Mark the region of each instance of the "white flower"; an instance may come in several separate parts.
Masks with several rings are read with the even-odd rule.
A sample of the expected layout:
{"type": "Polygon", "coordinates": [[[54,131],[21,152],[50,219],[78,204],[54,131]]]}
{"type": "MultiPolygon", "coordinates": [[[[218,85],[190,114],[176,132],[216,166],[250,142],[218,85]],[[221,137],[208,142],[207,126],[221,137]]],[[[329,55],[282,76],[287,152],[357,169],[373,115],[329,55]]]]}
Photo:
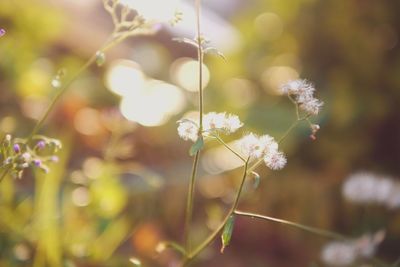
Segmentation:
{"type": "Polygon", "coordinates": [[[243,124],[240,120],[238,116],[230,114],[229,114],[225,116],[225,118],[223,128],[226,132],[231,133],[233,133],[243,126],[243,124]]]}
{"type": "MultiPolygon", "coordinates": [[[[258,136],[252,133],[250,133],[242,137],[239,141],[240,147],[243,155],[252,159],[258,159],[270,155],[277,154],[278,149],[278,145],[274,138],[268,135],[258,136]]],[[[275,163],[278,158],[271,159],[275,163]]]]}
{"type": "Polygon", "coordinates": [[[375,174],[366,172],[360,172],[352,175],[347,179],[343,185],[342,189],[342,193],[345,198],[350,201],[355,203],[366,204],[373,204],[373,203],[386,205],[390,208],[397,207],[400,203],[400,185],[396,183],[391,179],[386,177],[378,177],[375,174]]]}
{"type": "Polygon", "coordinates": [[[223,113],[219,113],[211,112],[206,114],[205,114],[203,118],[203,130],[205,131],[209,131],[218,129],[222,129],[224,125],[225,118],[225,114],[223,113]]]}
{"type": "Polygon", "coordinates": [[[334,241],[336,242],[331,242],[324,246],[322,251],[321,256],[322,261],[329,265],[334,266],[346,266],[352,264],[356,260],[357,256],[357,251],[354,245],[350,242],[340,242],[334,241]]]}
{"type": "Polygon", "coordinates": [[[294,95],[294,100],[296,103],[302,110],[311,115],[317,115],[323,105],[323,102],[313,97],[315,91],[315,87],[311,83],[306,80],[302,80],[292,80],[281,86],[281,90],[282,94],[294,95]]]}
{"type": "Polygon", "coordinates": [[[303,95],[312,95],[315,90],[314,86],[309,82],[307,80],[303,80],[297,79],[299,80],[292,80],[281,86],[281,92],[284,94],[303,95]]]}
{"type": "MultiPolygon", "coordinates": [[[[223,113],[210,112],[203,116],[203,132],[205,133],[222,132],[226,134],[231,134],[238,130],[243,124],[236,115],[229,114],[223,113]]],[[[183,119],[178,122],[178,133],[181,138],[185,140],[189,140],[196,141],[198,137],[199,125],[199,121],[191,119],[183,119]]]]}
{"type": "Polygon", "coordinates": [[[198,136],[199,127],[195,121],[189,119],[186,119],[178,121],[178,128],[177,128],[179,136],[183,139],[186,140],[190,140],[194,142],[197,140],[198,136]]]}
{"type": "Polygon", "coordinates": [[[252,133],[249,133],[241,138],[239,141],[240,147],[243,155],[252,159],[256,159],[262,157],[263,153],[265,149],[263,148],[258,136],[252,133]]]}
{"type": "Polygon", "coordinates": [[[243,123],[239,120],[238,116],[230,114],[222,113],[211,112],[206,114],[205,114],[203,118],[203,129],[205,132],[218,131],[222,131],[226,134],[230,134],[233,133],[243,126],[243,123]]]}
{"type": "Polygon", "coordinates": [[[297,101],[300,103],[299,107],[306,112],[311,115],[318,115],[322,106],[323,106],[323,102],[315,98],[309,98],[309,99],[302,101],[297,101]]]}
{"type": "Polygon", "coordinates": [[[282,152],[276,151],[272,151],[268,153],[267,153],[264,159],[265,164],[271,169],[274,170],[281,170],[286,165],[287,161],[286,157],[285,156],[282,152]]]}
{"type": "Polygon", "coordinates": [[[263,135],[259,137],[259,141],[263,150],[262,152],[264,156],[265,155],[268,153],[277,151],[278,149],[278,144],[274,139],[274,138],[268,135],[263,135]]]}
{"type": "Polygon", "coordinates": [[[366,234],[357,239],[346,241],[337,241],[331,242],[325,245],[321,253],[321,259],[327,264],[334,266],[346,266],[350,265],[355,261],[360,258],[369,258],[373,257],[376,251],[377,247],[384,239],[385,235],[385,231],[381,230],[373,234],[366,234]]]}

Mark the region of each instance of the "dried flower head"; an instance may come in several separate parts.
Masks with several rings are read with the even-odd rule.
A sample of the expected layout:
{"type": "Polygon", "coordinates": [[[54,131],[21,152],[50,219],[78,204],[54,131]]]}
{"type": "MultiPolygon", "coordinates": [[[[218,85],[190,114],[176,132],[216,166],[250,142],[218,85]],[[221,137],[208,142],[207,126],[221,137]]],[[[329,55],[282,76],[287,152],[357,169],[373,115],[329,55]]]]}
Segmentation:
{"type": "Polygon", "coordinates": [[[287,160],[284,154],[283,153],[276,150],[277,151],[272,151],[266,154],[265,158],[264,156],[264,161],[267,166],[272,170],[279,170],[283,169],[287,162],[287,160]]]}
{"type": "Polygon", "coordinates": [[[331,242],[324,246],[323,251],[322,249],[321,257],[322,261],[329,265],[334,266],[347,266],[351,264],[356,260],[357,256],[356,249],[354,245],[352,243],[348,242],[331,242]]]}
{"type": "Polygon", "coordinates": [[[196,141],[198,137],[199,127],[196,122],[190,119],[183,119],[179,121],[178,122],[178,128],[177,128],[179,136],[185,141],[190,140],[194,142],[196,141]]]}
{"type": "Polygon", "coordinates": [[[231,114],[226,114],[225,112],[221,113],[212,112],[205,114],[203,118],[203,130],[206,132],[218,131],[222,131],[226,134],[230,134],[235,132],[240,128],[243,126],[243,125],[238,116],[231,114]]]}
{"type": "MultiPolygon", "coordinates": [[[[221,113],[211,112],[203,115],[203,133],[208,134],[217,134],[221,133],[226,134],[230,134],[236,132],[243,125],[238,116],[225,113],[221,113]]],[[[197,140],[199,133],[199,124],[198,120],[190,119],[183,119],[178,121],[178,133],[181,138],[185,140],[190,140],[194,142],[197,140]]]]}
{"type": "Polygon", "coordinates": [[[373,234],[366,234],[357,239],[346,241],[337,241],[331,242],[325,245],[322,250],[321,255],[321,259],[327,264],[331,266],[348,266],[354,263],[357,259],[364,258],[369,258],[373,257],[379,244],[384,240],[385,235],[385,231],[381,230],[373,234]]]}
{"type": "Polygon", "coordinates": [[[259,136],[253,133],[249,133],[241,138],[238,142],[242,153],[246,157],[250,157],[251,160],[263,158],[264,162],[270,169],[275,170],[280,170],[286,165],[287,161],[283,153],[278,150],[278,144],[272,136],[266,135],[259,136]]]}
{"type": "Polygon", "coordinates": [[[298,80],[292,80],[281,86],[281,93],[294,97],[293,101],[294,100],[300,109],[310,115],[317,115],[320,111],[323,105],[323,102],[317,99],[313,96],[315,91],[314,85],[306,80],[298,80]]]}
{"type": "Polygon", "coordinates": [[[400,184],[392,179],[388,177],[382,177],[370,172],[359,172],[349,176],[343,185],[342,189],[342,193],[345,198],[350,201],[355,203],[362,204],[377,204],[384,205],[390,208],[395,208],[400,206],[400,184]]]}

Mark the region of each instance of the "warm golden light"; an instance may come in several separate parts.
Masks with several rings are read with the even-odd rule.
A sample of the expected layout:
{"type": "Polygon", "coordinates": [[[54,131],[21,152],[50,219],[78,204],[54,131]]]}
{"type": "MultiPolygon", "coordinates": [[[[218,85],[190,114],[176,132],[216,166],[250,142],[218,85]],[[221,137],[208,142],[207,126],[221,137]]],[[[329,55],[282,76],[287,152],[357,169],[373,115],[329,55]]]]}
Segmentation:
{"type": "Polygon", "coordinates": [[[130,96],[134,97],[144,86],[145,80],[145,76],[136,62],[128,60],[116,60],[111,66],[107,72],[106,77],[106,85],[109,90],[118,95],[123,96],[130,96]]]}
{"type": "MultiPolygon", "coordinates": [[[[191,92],[197,92],[199,87],[199,62],[189,58],[180,58],[173,63],[171,69],[171,74],[173,79],[178,85],[191,92]]],[[[208,85],[210,78],[210,74],[209,70],[204,63],[202,66],[203,71],[202,88],[203,89],[208,85]]]]}
{"type": "Polygon", "coordinates": [[[275,94],[280,94],[280,86],[290,80],[293,80],[298,78],[299,76],[298,72],[293,68],[288,66],[274,66],[265,70],[262,75],[261,79],[265,89],[266,90],[270,93],[275,94]]]}
{"type": "Polygon", "coordinates": [[[100,115],[98,111],[94,109],[90,108],[84,108],[80,110],[79,110],[75,116],[74,119],[74,125],[76,130],[80,133],[86,135],[95,135],[99,133],[102,129],[102,126],[100,122],[100,115]]]}
{"type": "Polygon", "coordinates": [[[156,80],[146,81],[145,88],[138,93],[135,97],[124,97],[121,102],[120,109],[123,116],[129,120],[137,122],[144,126],[158,126],[164,124],[172,116],[182,111],[185,105],[185,100],[183,94],[179,88],[168,83],[156,80]]]}
{"type": "Polygon", "coordinates": [[[148,20],[153,20],[163,22],[167,22],[173,18],[175,13],[179,7],[180,3],[180,0],[167,0],[169,1],[161,0],[120,0],[121,3],[137,11],[143,17],[148,20]]]}

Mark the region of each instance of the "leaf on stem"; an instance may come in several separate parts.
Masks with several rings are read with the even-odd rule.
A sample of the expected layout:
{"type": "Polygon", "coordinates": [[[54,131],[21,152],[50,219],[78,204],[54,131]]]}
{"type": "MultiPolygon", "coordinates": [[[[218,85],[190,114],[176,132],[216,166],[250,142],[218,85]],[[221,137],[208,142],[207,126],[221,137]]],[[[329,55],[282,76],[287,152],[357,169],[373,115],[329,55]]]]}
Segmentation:
{"type": "Polygon", "coordinates": [[[260,179],[261,179],[259,174],[256,172],[252,171],[251,174],[252,174],[254,178],[254,182],[253,185],[254,189],[257,189],[260,183],[260,179]]]}
{"type": "Polygon", "coordinates": [[[191,147],[189,151],[189,155],[192,156],[193,156],[204,147],[204,140],[202,136],[200,135],[197,140],[191,147]]]}
{"type": "Polygon", "coordinates": [[[221,234],[222,246],[220,252],[223,253],[224,253],[225,248],[230,244],[230,242],[232,235],[234,227],[235,217],[234,215],[231,215],[227,221],[224,227],[222,235],[221,234]]]}
{"type": "Polygon", "coordinates": [[[204,53],[217,56],[221,57],[225,62],[227,62],[226,58],[222,52],[221,52],[216,48],[212,47],[208,47],[204,49],[204,53]]]}

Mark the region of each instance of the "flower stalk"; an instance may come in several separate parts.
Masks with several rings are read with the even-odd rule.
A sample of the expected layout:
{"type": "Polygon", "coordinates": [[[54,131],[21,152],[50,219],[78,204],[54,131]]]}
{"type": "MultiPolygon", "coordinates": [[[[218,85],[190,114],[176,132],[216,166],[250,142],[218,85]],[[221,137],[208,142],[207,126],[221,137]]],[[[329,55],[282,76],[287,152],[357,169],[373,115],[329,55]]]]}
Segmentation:
{"type": "MultiPolygon", "coordinates": [[[[197,34],[196,38],[197,44],[197,49],[199,70],[199,121],[198,138],[202,138],[203,122],[203,83],[202,79],[203,73],[203,58],[204,54],[202,49],[201,28],[201,0],[195,0],[196,20],[196,24],[197,34]]],[[[190,236],[190,230],[192,221],[195,183],[200,155],[201,150],[199,149],[196,153],[194,158],[191,175],[189,183],[188,193],[186,206],[186,210],[184,232],[184,237],[185,251],[189,253],[191,249],[190,236]]]]}

